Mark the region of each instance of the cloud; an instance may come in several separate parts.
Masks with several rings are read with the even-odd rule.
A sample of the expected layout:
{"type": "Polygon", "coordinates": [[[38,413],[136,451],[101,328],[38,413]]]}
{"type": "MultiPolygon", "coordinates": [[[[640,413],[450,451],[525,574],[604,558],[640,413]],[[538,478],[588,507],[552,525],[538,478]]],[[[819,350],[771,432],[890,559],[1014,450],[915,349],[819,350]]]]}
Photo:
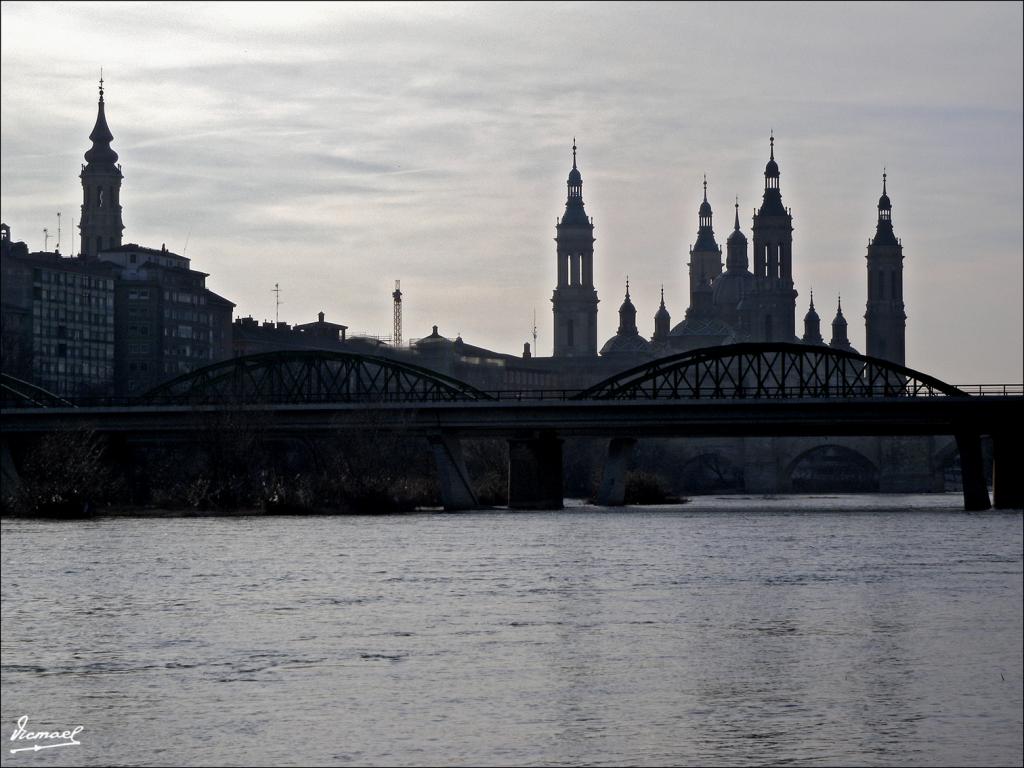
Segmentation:
{"type": "MultiPolygon", "coordinates": [[[[614,333],[623,276],[630,273],[641,332],[649,335],[661,283],[675,319],[685,311],[687,246],[694,240],[702,174],[707,173],[720,243],[731,228],[734,195],[749,236],[750,211],[760,202],[769,128],[776,132],[784,199],[795,215],[794,266],[801,306],[813,284],[823,309],[840,290],[852,308],[864,301],[864,246],[874,230],[881,166],[888,165],[896,228],[905,245],[911,363],[924,370],[952,370],[956,379],[1020,380],[1022,199],[1021,6],[1012,4],[930,5],[595,4],[294,4],[280,5],[5,5],[1,59],[3,219],[24,236],[50,225],[55,209],[73,217],[80,201],[77,173],[95,115],[95,74],[102,63],[108,76],[108,117],[123,166],[126,237],[145,243],[184,242],[212,284],[248,314],[268,305],[269,285],[283,283],[292,319],[310,318],[319,307],[348,325],[388,332],[392,280],[400,277],[408,293],[407,323],[457,328],[472,342],[516,353],[527,336],[532,307],[538,307],[542,351],[550,345],[549,299],[554,280],[553,223],[563,209],[572,138],[577,136],[587,211],[595,218],[600,340],[614,333]],[[999,273],[1000,301],[985,301],[984,282],[999,273]]],[[[863,329],[851,308],[851,339],[863,348],[863,329]]]]}

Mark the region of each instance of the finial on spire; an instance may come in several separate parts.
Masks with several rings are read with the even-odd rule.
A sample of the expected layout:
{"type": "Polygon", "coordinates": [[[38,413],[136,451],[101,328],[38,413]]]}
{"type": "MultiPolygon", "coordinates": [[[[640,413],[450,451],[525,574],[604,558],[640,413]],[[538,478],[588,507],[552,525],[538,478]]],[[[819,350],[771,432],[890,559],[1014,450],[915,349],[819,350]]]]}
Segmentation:
{"type": "Polygon", "coordinates": [[[103,70],[101,66],[101,70],[99,82],[99,101],[102,103],[104,99],[103,74],[103,70]]]}
{"type": "Polygon", "coordinates": [[[815,306],[814,308],[813,293],[813,288],[811,288],[810,291],[810,305],[809,309],[814,312],[815,306]]]}
{"type": "Polygon", "coordinates": [[[573,141],[573,148],[572,146],[573,154],[573,167],[575,170],[577,166],[576,163],[576,153],[577,151],[576,140],[574,136],[573,141]]]}
{"type": "Polygon", "coordinates": [[[886,183],[887,175],[885,166],[883,166],[883,195],[887,194],[886,189],[886,183]]]}
{"type": "Polygon", "coordinates": [[[774,161],[774,140],[773,129],[771,129],[770,134],[770,138],[771,154],[770,159],[774,161]]]}
{"type": "Polygon", "coordinates": [[[664,307],[664,287],[662,283],[661,288],[661,306],[664,307]]]}
{"type": "Polygon", "coordinates": [[[707,201],[707,182],[706,173],[705,173],[703,178],[704,200],[706,203],[707,201]]]}
{"type": "Polygon", "coordinates": [[[838,301],[837,314],[842,314],[841,301],[841,294],[842,293],[838,294],[838,301]]]}
{"type": "Polygon", "coordinates": [[[739,231],[740,227],[738,216],[738,196],[736,196],[735,207],[735,223],[734,227],[736,231],[739,231]]]}
{"type": "Polygon", "coordinates": [[[627,274],[626,279],[626,297],[628,300],[630,296],[629,289],[629,278],[627,274]]]}

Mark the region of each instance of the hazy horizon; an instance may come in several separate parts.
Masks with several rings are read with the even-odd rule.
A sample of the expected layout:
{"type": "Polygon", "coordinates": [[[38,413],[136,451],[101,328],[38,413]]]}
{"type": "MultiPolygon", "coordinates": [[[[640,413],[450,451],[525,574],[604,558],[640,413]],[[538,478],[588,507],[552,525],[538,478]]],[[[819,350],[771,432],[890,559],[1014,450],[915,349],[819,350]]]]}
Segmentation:
{"type": "Polygon", "coordinates": [[[908,366],[953,383],[1020,382],[1024,377],[1024,102],[1022,4],[423,4],[37,4],[3,3],[0,108],[2,115],[2,216],[15,238],[41,251],[45,226],[54,237],[61,211],[62,253],[78,252],[79,172],[95,117],[99,71],[103,66],[107,118],[123,170],[124,241],[183,253],[208,277],[208,288],[236,302],[235,316],[274,319],[274,283],[281,284],[281,320],[308,323],[320,312],[356,333],[390,335],[394,279],[403,281],[405,339],[428,335],[433,324],[446,336],[516,355],[530,338],[536,310],[539,355],[551,354],[551,293],[555,283],[554,223],[563,212],[573,137],[577,139],[585,205],[595,224],[595,280],[600,299],[598,345],[615,333],[627,273],[641,334],[650,337],[661,285],[675,326],[688,302],[687,252],[694,240],[705,172],[720,246],[732,228],[735,196],[746,235],[762,193],[769,131],[775,132],[783,201],[793,211],[798,330],[812,289],[826,338],[840,293],[852,344],[864,353],[865,244],[874,233],[883,166],[887,169],[895,233],[903,241],[908,366]]]}

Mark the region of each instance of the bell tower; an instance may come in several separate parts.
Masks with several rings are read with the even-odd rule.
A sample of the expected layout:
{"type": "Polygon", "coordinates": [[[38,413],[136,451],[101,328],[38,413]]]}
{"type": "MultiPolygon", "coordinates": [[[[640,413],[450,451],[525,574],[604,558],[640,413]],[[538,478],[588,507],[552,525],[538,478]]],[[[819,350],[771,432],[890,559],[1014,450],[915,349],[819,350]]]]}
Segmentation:
{"type": "Polygon", "coordinates": [[[86,259],[95,259],[100,251],[118,247],[122,244],[123,225],[120,201],[120,187],[123,179],[117,153],[109,146],[113,138],[105,120],[103,79],[100,75],[98,112],[95,125],[89,137],[93,145],[84,155],[86,161],[80,175],[83,191],[83,200],[79,225],[81,240],[81,256],[86,259]]]}
{"type": "Polygon", "coordinates": [[[878,203],[878,219],[875,237],[869,242],[866,256],[868,273],[868,297],[865,318],[866,342],[866,354],[905,366],[905,337],[906,317],[903,299],[903,256],[901,243],[894,235],[891,217],[891,203],[886,190],[886,173],[883,171],[883,191],[878,203]]]}
{"type": "Polygon", "coordinates": [[[699,226],[697,239],[690,251],[689,273],[690,293],[690,303],[686,314],[686,318],[709,318],[713,310],[712,282],[722,273],[722,251],[715,239],[713,228],[713,212],[707,198],[707,180],[705,175],[703,183],[704,197],[698,212],[699,226]]]}
{"type": "Polygon", "coordinates": [[[779,184],[779,167],[774,158],[774,138],[772,134],[770,159],[765,168],[765,187],[762,205],[753,218],[754,273],[755,281],[754,310],[750,332],[753,340],[767,342],[776,341],[795,342],[796,293],[792,277],[792,218],[790,212],[783,206],[779,184]]]}
{"type": "Polygon", "coordinates": [[[577,146],[573,141],[573,165],[567,180],[567,200],[563,216],[556,226],[557,284],[552,298],[554,321],[554,342],[553,353],[555,357],[592,357],[597,355],[597,305],[599,301],[593,282],[593,221],[586,215],[582,195],[582,177],[576,162],[577,146]]]}

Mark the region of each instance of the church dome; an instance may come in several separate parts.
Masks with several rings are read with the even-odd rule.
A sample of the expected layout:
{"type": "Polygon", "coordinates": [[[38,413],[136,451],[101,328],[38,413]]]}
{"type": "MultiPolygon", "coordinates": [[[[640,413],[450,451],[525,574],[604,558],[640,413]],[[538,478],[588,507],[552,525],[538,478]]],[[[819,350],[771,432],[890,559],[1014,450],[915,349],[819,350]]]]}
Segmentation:
{"type": "Polygon", "coordinates": [[[747,239],[741,230],[737,228],[728,236],[727,240],[727,244],[733,244],[746,243],[747,239]]]}
{"type": "Polygon", "coordinates": [[[569,173],[567,183],[573,185],[577,185],[582,184],[582,177],[580,172],[576,166],[574,161],[574,166],[569,173]]]}
{"type": "Polygon", "coordinates": [[[614,355],[635,355],[648,353],[650,349],[650,343],[645,339],[637,334],[616,334],[603,345],[599,353],[603,357],[614,355]]]}
{"type": "Polygon", "coordinates": [[[635,318],[636,314],[636,309],[632,302],[627,287],[627,292],[624,300],[619,309],[620,319],[625,315],[629,315],[635,318]]]}
{"type": "Polygon", "coordinates": [[[726,323],[716,318],[687,318],[672,329],[670,336],[675,337],[695,336],[708,337],[719,337],[724,340],[730,338],[734,335],[734,329],[726,323]]]}
{"type": "Polygon", "coordinates": [[[708,201],[705,196],[705,198],[699,208],[699,216],[704,217],[712,215],[712,210],[710,205],[708,201]]]}
{"type": "Polygon", "coordinates": [[[717,277],[712,284],[713,302],[715,306],[737,307],[743,296],[754,291],[754,275],[746,270],[741,271],[729,270],[717,277]]]}

